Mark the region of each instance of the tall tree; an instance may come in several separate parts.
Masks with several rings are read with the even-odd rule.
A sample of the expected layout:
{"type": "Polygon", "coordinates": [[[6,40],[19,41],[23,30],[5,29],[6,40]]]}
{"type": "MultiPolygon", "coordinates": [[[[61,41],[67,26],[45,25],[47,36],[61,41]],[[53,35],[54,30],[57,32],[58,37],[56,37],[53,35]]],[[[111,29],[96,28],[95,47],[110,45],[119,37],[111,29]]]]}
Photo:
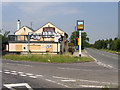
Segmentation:
{"type": "MultiPolygon", "coordinates": [[[[86,47],[89,46],[89,43],[88,43],[89,42],[89,38],[87,37],[87,33],[86,32],[83,32],[81,33],[81,40],[82,40],[82,49],[84,49],[84,47],[86,47]]],[[[71,36],[70,36],[70,43],[73,43],[75,45],[75,40],[76,40],[76,45],[78,45],[78,40],[77,40],[79,38],[79,31],[74,31],[74,32],[72,32],[71,36]],[[76,36],[75,35],[76,35],[76,36]],[[76,37],[76,38],[75,38],[76,37]]]]}
{"type": "Polygon", "coordinates": [[[113,41],[111,37],[108,41],[108,39],[106,40],[99,40],[95,41],[94,46],[94,48],[101,49],[108,49],[116,51],[120,51],[120,39],[117,37],[115,37],[113,41]],[[109,46],[109,47],[108,48],[108,46],[109,46]]]}
{"type": "Polygon", "coordinates": [[[2,36],[2,50],[6,49],[6,44],[8,44],[8,33],[9,35],[10,31],[5,31],[5,32],[2,36]]]}

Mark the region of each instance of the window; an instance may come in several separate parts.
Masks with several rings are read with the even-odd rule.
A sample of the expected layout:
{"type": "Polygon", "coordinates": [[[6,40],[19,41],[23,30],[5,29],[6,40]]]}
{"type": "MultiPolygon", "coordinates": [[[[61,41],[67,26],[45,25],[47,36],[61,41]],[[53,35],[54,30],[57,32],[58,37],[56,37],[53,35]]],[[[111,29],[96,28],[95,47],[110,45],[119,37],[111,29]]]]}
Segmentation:
{"type": "Polygon", "coordinates": [[[23,48],[26,49],[26,47],[23,48]]]}
{"type": "Polygon", "coordinates": [[[25,29],[24,27],[24,31],[25,33],[25,29]]]}
{"type": "Polygon", "coordinates": [[[46,48],[51,48],[51,45],[47,45],[46,48]]]}

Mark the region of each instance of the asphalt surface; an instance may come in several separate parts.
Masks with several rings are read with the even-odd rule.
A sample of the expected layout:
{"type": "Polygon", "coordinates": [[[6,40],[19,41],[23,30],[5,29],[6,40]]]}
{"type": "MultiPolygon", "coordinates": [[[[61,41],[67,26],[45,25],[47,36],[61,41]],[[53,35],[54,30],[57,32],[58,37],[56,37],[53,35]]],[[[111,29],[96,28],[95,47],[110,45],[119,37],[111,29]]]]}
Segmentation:
{"type": "Polygon", "coordinates": [[[107,67],[111,67],[118,70],[118,57],[120,57],[120,55],[118,55],[106,52],[95,49],[88,48],[86,49],[85,49],[89,55],[90,55],[94,58],[99,62],[104,65],[109,66],[107,67]]]}
{"type": "Polygon", "coordinates": [[[36,62],[18,61],[6,60],[2,60],[2,78],[3,88],[9,88],[12,90],[18,88],[40,88],[102,88],[106,85],[110,87],[111,88],[117,88],[118,86],[118,72],[116,69],[110,68],[105,67],[101,65],[99,65],[95,62],[77,63],[66,64],[58,63],[42,63],[36,62]]]}

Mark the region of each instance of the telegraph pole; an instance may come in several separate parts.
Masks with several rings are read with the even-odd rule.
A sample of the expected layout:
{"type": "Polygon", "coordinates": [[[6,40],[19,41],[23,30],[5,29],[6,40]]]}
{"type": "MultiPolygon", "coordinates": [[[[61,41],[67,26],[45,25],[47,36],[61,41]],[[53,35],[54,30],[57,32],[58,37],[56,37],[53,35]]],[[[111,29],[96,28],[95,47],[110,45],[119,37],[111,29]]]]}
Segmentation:
{"type": "Polygon", "coordinates": [[[75,51],[76,49],[76,25],[75,27],[75,51]]]}
{"type": "Polygon", "coordinates": [[[31,21],[30,24],[31,29],[33,24],[31,21]]]}
{"type": "Polygon", "coordinates": [[[30,36],[28,32],[28,58],[30,58],[30,36]]]}

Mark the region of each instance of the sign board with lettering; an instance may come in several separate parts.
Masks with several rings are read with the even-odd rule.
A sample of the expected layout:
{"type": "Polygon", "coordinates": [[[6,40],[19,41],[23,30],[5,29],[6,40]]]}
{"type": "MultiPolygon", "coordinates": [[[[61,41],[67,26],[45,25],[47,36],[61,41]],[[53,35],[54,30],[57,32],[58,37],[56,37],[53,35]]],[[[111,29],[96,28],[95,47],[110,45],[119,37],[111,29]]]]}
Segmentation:
{"type": "Polygon", "coordinates": [[[30,39],[39,40],[41,39],[41,35],[36,33],[29,32],[28,35],[30,35],[30,39]]]}
{"type": "Polygon", "coordinates": [[[84,20],[77,20],[77,30],[79,31],[83,31],[84,29],[84,20]]]}
{"type": "Polygon", "coordinates": [[[54,42],[58,42],[61,37],[60,34],[55,34],[55,37],[54,42]]]}
{"type": "Polygon", "coordinates": [[[55,28],[53,27],[44,27],[43,30],[42,34],[43,36],[41,37],[45,38],[50,37],[54,37],[55,33],[55,28]]]}

